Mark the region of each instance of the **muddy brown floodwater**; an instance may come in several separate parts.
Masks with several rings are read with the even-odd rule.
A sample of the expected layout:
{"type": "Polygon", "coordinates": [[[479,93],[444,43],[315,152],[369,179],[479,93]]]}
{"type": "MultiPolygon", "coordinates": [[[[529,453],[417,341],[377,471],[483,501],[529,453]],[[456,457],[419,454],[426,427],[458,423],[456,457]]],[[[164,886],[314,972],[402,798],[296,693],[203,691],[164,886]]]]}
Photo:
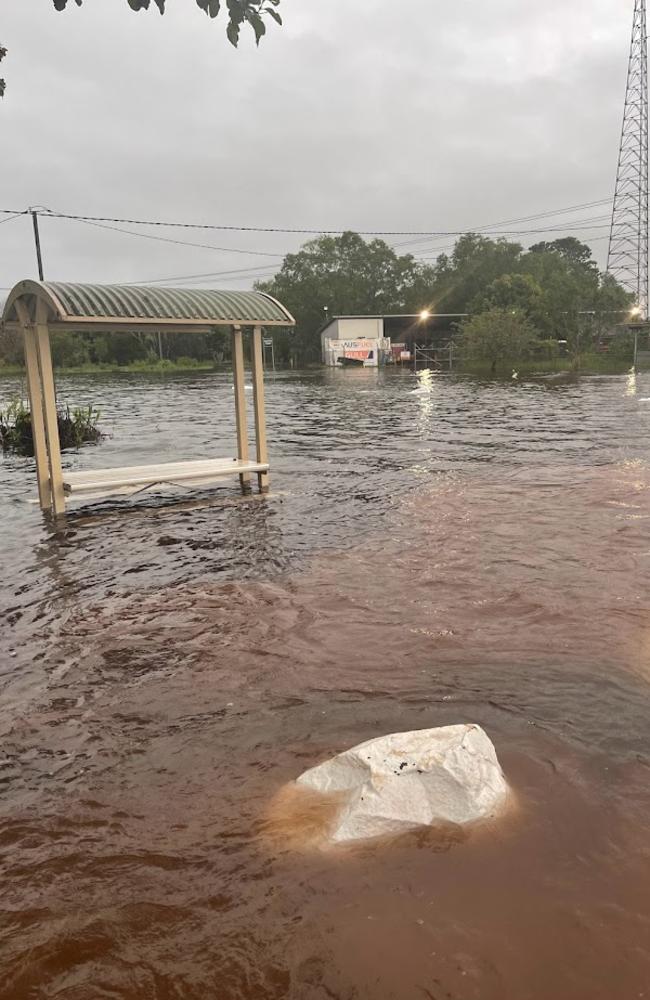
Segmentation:
{"type": "MultiPolygon", "coordinates": [[[[361,371],[276,376],[267,387],[275,489],[267,499],[240,500],[230,486],[170,508],[86,509],[53,531],[23,499],[34,487],[28,462],[7,458],[1,466],[3,541],[0,734],[0,1000],[594,1000],[650,998],[650,376],[503,383],[438,377],[429,396],[415,395],[409,375],[361,371]],[[273,804],[280,789],[310,765],[375,735],[460,722],[478,722],[493,739],[518,805],[497,823],[472,830],[427,831],[332,852],[307,847],[314,818],[307,809],[279,822],[273,804]]],[[[97,467],[174,454],[201,455],[215,447],[214,413],[226,433],[232,400],[223,376],[61,379],[61,396],[72,403],[99,402],[109,440],[65,461],[97,467]]],[[[17,387],[6,379],[0,398],[17,387]]]]}

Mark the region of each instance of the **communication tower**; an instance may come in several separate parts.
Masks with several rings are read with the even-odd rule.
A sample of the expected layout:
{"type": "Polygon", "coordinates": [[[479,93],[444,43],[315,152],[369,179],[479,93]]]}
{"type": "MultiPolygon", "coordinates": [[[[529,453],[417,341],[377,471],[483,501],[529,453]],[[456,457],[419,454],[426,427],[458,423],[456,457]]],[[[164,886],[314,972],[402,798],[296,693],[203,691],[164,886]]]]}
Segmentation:
{"type": "Polygon", "coordinates": [[[649,204],[648,181],[648,60],[646,0],[635,0],[634,16],[623,121],[609,247],[607,271],[635,296],[635,304],[641,319],[647,319],[649,306],[649,204]]]}

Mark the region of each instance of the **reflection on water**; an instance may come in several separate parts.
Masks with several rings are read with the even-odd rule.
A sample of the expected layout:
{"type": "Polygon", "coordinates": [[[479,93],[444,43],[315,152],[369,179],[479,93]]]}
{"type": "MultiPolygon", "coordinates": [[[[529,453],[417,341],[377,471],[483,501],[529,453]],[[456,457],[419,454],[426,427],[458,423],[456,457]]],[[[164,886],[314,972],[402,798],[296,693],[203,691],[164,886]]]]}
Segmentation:
{"type": "MultiPolygon", "coordinates": [[[[102,513],[86,508],[52,533],[23,499],[34,487],[29,462],[7,458],[0,467],[3,501],[3,563],[0,733],[0,831],[4,868],[0,956],[1,1000],[132,1000],[426,998],[464,1000],[614,1000],[645,995],[650,981],[648,866],[650,502],[648,376],[486,383],[435,375],[428,393],[415,395],[412,375],[361,371],[277,375],[267,386],[274,489],[269,498],[241,499],[232,487],[186,497],[181,505],[102,513]],[[272,808],[279,789],[316,762],[374,735],[467,721],[479,722],[493,739],[519,806],[509,821],[460,834],[423,831],[391,842],[363,844],[341,855],[299,850],[291,832],[309,835],[323,820],[316,807],[293,812],[289,828],[272,808]]],[[[66,460],[95,467],[230,452],[232,394],[221,376],[158,378],[63,379],[60,394],[73,404],[99,403],[109,441],[66,460]]]]}

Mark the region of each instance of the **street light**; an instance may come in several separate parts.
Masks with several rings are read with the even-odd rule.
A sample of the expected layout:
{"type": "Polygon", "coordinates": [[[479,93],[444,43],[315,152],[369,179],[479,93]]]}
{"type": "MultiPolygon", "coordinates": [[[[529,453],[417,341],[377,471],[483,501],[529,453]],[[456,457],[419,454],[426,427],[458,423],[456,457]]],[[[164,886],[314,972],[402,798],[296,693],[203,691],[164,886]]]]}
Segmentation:
{"type": "Polygon", "coordinates": [[[630,324],[634,331],[633,365],[631,370],[636,371],[638,362],[638,342],[639,338],[638,327],[639,320],[642,315],[642,308],[638,305],[631,308],[629,314],[630,324]]]}
{"type": "MultiPolygon", "coordinates": [[[[429,309],[422,309],[419,314],[419,322],[426,322],[432,315],[429,309]]],[[[414,372],[418,373],[417,372],[417,343],[413,341],[414,363],[414,372]]]]}

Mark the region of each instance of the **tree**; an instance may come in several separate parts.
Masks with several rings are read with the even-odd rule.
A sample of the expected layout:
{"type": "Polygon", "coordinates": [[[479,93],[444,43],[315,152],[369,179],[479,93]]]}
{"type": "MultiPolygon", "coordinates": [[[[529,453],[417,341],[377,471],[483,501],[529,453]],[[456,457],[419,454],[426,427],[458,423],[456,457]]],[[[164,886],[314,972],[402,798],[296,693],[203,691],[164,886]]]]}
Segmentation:
{"type": "Polygon", "coordinates": [[[610,308],[601,304],[600,287],[606,279],[600,275],[589,246],[572,237],[538,243],[525,253],[519,244],[502,239],[493,240],[482,235],[469,233],[458,240],[451,256],[441,255],[436,266],[436,281],[432,296],[438,307],[450,312],[479,312],[492,307],[521,310],[547,340],[566,339],[577,353],[585,326],[584,313],[610,308]]]}
{"type": "MultiPolygon", "coordinates": [[[[600,276],[599,285],[593,300],[593,310],[580,317],[580,336],[573,352],[577,355],[587,347],[603,343],[603,337],[614,332],[615,328],[629,319],[629,310],[634,305],[635,294],[625,290],[612,275],[605,273],[600,276]]],[[[626,338],[619,333],[612,341],[611,348],[616,347],[619,351],[610,349],[610,357],[631,357],[632,351],[631,342],[628,350],[626,346],[626,338]]]]}
{"type": "Polygon", "coordinates": [[[256,287],[278,298],[295,316],[297,323],[296,333],[303,358],[314,361],[321,356],[318,334],[326,315],[346,314],[359,315],[420,311],[429,301],[433,280],[433,270],[420,264],[410,255],[399,256],[380,238],[367,242],[355,232],[346,232],[339,236],[322,236],[306,243],[298,253],[287,255],[278,274],[271,281],[259,283],[256,287]]]}
{"type": "MultiPolygon", "coordinates": [[[[257,44],[266,32],[265,17],[270,17],[281,25],[283,20],[276,8],[280,5],[281,0],[220,0],[195,0],[196,5],[211,18],[217,18],[225,4],[228,20],[226,31],[229,41],[236,47],[238,43],[242,26],[248,24],[253,29],[257,44]]],[[[167,0],[125,0],[133,11],[148,10],[152,3],[164,14],[167,0]]],[[[60,12],[67,7],[70,0],[53,0],[54,8],[60,12]]],[[[77,6],[81,6],[84,0],[74,0],[77,6]]]]}
{"type": "Polygon", "coordinates": [[[0,364],[3,363],[13,366],[22,366],[24,360],[23,337],[22,333],[17,330],[8,330],[0,323],[0,364]]]}
{"type": "Polygon", "coordinates": [[[589,322],[585,316],[599,309],[599,291],[602,278],[592,257],[590,248],[571,237],[548,244],[537,244],[522,258],[521,269],[534,277],[544,291],[541,311],[535,318],[536,324],[545,338],[554,338],[567,341],[570,353],[576,356],[589,345],[589,322]]]}
{"type": "Polygon", "coordinates": [[[502,276],[517,271],[523,248],[502,238],[495,240],[478,234],[468,233],[458,239],[450,258],[445,253],[439,257],[435,269],[435,290],[433,298],[439,311],[451,312],[467,312],[471,303],[484,292],[487,286],[502,276]]]}
{"type": "Polygon", "coordinates": [[[554,253],[559,255],[568,263],[591,270],[597,270],[597,266],[592,257],[592,252],[589,246],[574,237],[566,237],[550,242],[540,242],[530,247],[529,253],[554,253]]]}
{"type": "Polygon", "coordinates": [[[600,319],[601,324],[604,329],[610,328],[614,324],[622,322],[627,318],[629,311],[635,304],[635,292],[626,291],[611,274],[602,274],[600,282],[596,304],[596,311],[600,319]]]}
{"type": "Polygon", "coordinates": [[[539,342],[537,330],[523,313],[506,309],[492,308],[467,320],[460,327],[460,343],[464,356],[471,360],[489,363],[491,371],[494,374],[499,366],[511,365],[529,358],[539,342]]]}
{"type": "MultiPolygon", "coordinates": [[[[146,360],[150,353],[145,336],[127,332],[107,332],[93,337],[87,349],[92,362],[102,364],[117,363],[120,367],[136,361],[146,360]]],[[[66,359],[67,364],[75,363],[66,359]]],[[[77,359],[76,364],[84,362],[77,359]]],[[[82,345],[78,345],[79,350],[82,345]]]]}
{"type": "Polygon", "coordinates": [[[470,312],[480,312],[493,308],[519,311],[523,313],[534,322],[539,315],[543,307],[543,290],[539,283],[529,274],[508,274],[502,276],[491,283],[470,307],[470,312]]]}
{"type": "Polygon", "coordinates": [[[83,335],[69,331],[56,331],[51,337],[51,347],[53,363],[56,368],[62,368],[85,364],[88,360],[88,347],[83,335]]]}

